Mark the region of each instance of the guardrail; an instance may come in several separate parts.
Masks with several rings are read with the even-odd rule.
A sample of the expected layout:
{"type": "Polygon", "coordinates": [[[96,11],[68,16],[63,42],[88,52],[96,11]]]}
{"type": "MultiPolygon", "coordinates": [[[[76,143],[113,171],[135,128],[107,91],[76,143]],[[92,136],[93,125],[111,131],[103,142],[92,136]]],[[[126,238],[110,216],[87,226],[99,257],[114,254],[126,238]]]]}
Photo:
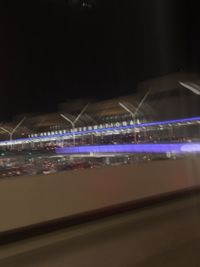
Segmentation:
{"type": "Polygon", "coordinates": [[[74,226],[81,225],[86,223],[104,219],[113,216],[121,214],[132,211],[138,211],[141,209],[148,208],[152,207],[156,205],[160,205],[171,202],[180,200],[186,197],[190,197],[200,193],[200,186],[196,187],[192,187],[187,189],[175,191],[169,193],[165,193],[137,200],[132,201],[125,203],[111,206],[95,210],[61,218],[32,225],[11,230],[0,233],[0,247],[16,242],[47,234],[56,231],[60,230],[74,226]]]}

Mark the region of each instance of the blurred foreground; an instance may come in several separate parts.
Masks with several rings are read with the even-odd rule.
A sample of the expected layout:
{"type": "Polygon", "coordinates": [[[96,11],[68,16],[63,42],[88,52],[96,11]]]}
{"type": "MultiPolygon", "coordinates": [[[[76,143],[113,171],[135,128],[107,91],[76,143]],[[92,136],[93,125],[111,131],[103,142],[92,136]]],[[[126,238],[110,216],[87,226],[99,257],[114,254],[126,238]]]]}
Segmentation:
{"type": "Polygon", "coordinates": [[[60,231],[54,233],[20,242],[1,248],[0,253],[0,265],[6,267],[23,267],[31,266],[43,267],[60,266],[58,267],[71,266],[77,267],[82,266],[107,266],[112,267],[131,266],[144,267],[148,266],[161,267],[174,266],[178,267],[191,266],[199,266],[199,254],[200,232],[199,228],[200,212],[200,196],[196,194],[172,202],[168,202],[137,211],[129,212],[123,215],[118,215],[105,219],[60,231]]]}

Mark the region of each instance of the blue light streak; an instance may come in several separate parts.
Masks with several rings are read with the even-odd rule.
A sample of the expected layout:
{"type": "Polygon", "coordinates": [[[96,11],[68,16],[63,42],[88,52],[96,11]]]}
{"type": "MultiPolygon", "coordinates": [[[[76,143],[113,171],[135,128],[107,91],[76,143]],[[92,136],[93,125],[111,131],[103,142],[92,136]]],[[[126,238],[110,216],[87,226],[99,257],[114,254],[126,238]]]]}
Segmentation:
{"type": "MultiPolygon", "coordinates": [[[[117,131],[131,129],[136,129],[146,127],[161,126],[170,124],[183,123],[191,122],[200,121],[200,117],[193,117],[191,118],[186,118],[173,120],[161,121],[145,123],[131,125],[123,126],[117,126],[106,128],[92,130],[80,131],[74,132],[75,137],[76,136],[81,135],[85,135],[89,134],[106,132],[113,131],[117,131]]],[[[43,141],[46,139],[49,139],[48,141],[50,142],[52,140],[49,140],[54,138],[65,137],[73,137],[73,132],[66,132],[68,133],[56,134],[51,135],[34,137],[26,138],[18,138],[12,141],[15,142],[21,142],[21,143],[26,142],[37,141],[38,139],[38,142],[43,141]]],[[[8,146],[11,142],[8,140],[5,141],[0,141],[0,145],[1,144],[6,142],[8,146]]]]}
{"type": "Polygon", "coordinates": [[[56,151],[57,154],[81,154],[100,153],[153,153],[173,153],[177,154],[186,153],[200,152],[200,143],[167,143],[165,144],[161,143],[159,144],[133,144],[111,145],[89,146],[83,146],[71,147],[57,148],[56,151]]]}

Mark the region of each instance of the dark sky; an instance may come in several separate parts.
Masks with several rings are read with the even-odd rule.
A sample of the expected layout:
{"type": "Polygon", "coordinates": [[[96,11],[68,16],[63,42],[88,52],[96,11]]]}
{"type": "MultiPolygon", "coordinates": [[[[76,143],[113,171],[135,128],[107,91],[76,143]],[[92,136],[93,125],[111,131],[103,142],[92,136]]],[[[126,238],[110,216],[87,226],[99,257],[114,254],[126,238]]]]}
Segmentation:
{"type": "Polygon", "coordinates": [[[6,119],[13,115],[23,112],[47,112],[56,110],[58,103],[70,98],[90,97],[107,98],[134,92],[137,82],[142,80],[176,71],[189,66],[199,65],[199,60],[194,51],[199,51],[198,26],[194,12],[191,8],[191,1],[177,0],[96,0],[96,4],[91,8],[80,7],[79,0],[41,0],[17,1],[10,0],[1,10],[0,74],[0,87],[1,91],[0,106],[0,119],[6,119]]]}

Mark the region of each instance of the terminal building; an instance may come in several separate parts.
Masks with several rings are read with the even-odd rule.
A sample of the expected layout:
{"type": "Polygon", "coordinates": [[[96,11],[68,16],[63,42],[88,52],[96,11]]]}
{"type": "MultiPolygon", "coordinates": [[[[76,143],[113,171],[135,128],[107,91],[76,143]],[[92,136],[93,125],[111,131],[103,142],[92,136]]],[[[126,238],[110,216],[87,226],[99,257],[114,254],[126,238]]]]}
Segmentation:
{"type": "MultiPolygon", "coordinates": [[[[74,139],[76,139],[76,145],[85,145],[114,143],[126,143],[151,142],[158,141],[190,139],[197,139],[199,132],[199,116],[200,96],[195,92],[182,85],[193,83],[198,84],[198,76],[190,73],[179,72],[174,74],[142,82],[138,84],[137,93],[130,95],[102,101],[91,99],[79,99],[72,101],[68,101],[59,105],[59,111],[55,113],[35,115],[28,115],[21,125],[13,132],[12,139],[13,145],[19,147],[23,144],[23,147],[32,148],[55,145],[67,146],[74,145],[74,139]]],[[[11,141],[9,141],[10,135],[21,117],[17,117],[12,123],[4,124],[0,127],[1,147],[9,147],[11,141]]]]}

